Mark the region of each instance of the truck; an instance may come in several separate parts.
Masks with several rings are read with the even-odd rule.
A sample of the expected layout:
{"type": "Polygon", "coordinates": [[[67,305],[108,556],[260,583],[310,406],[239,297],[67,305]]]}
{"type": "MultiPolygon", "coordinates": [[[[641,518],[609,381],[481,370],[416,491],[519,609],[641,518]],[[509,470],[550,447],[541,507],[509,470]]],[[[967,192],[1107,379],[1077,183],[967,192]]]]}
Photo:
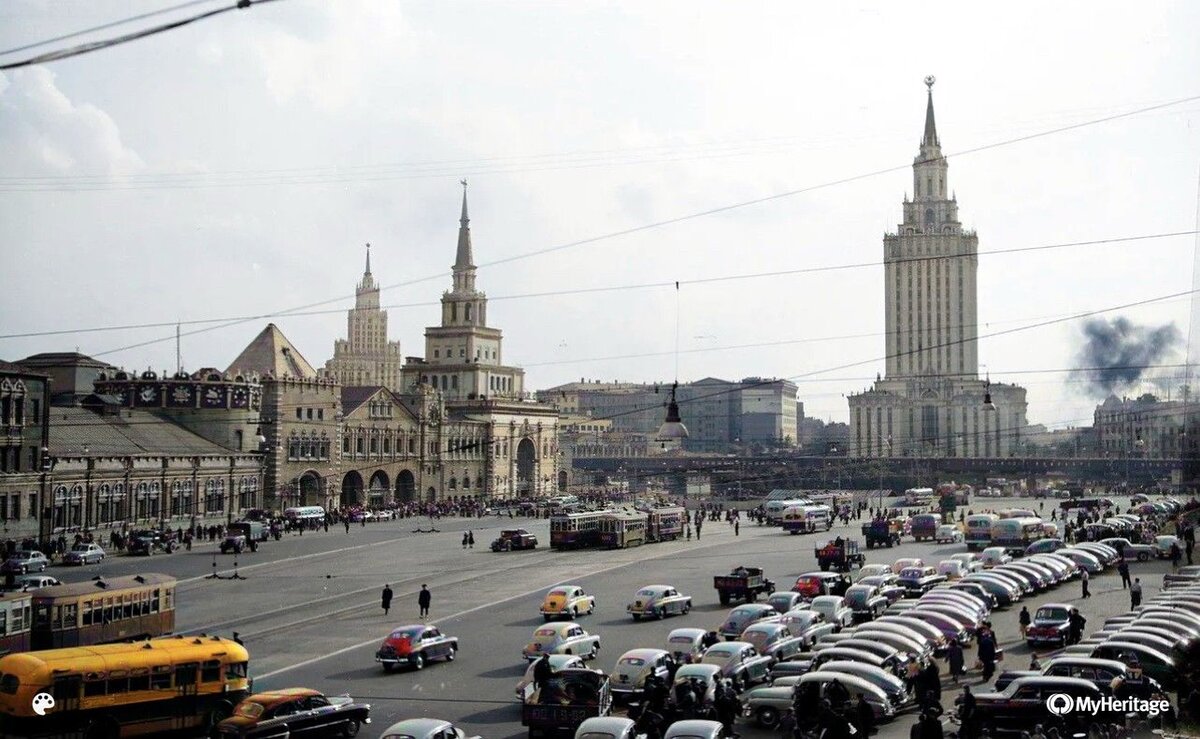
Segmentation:
{"type": "Polygon", "coordinates": [[[848,572],[855,567],[861,567],[865,562],[865,555],[861,552],[857,541],[839,538],[818,544],[815,550],[815,555],[819,566],[822,571],[848,572]]]}
{"type": "Polygon", "coordinates": [[[943,523],[943,519],[940,514],[924,513],[913,516],[911,530],[912,535],[916,541],[930,540],[931,541],[935,538],[937,527],[943,523]]]}
{"type": "Polygon", "coordinates": [[[900,545],[902,528],[897,519],[877,518],[870,522],[862,525],[862,531],[867,549],[872,549],[877,546],[885,546],[889,548],[900,545]]]}
{"type": "Polygon", "coordinates": [[[761,568],[751,567],[738,567],[728,575],[714,577],[714,588],[718,591],[720,603],[725,606],[733,600],[744,600],[748,602],[755,602],[759,594],[769,595],[775,592],[775,584],[764,576],[761,568]]]}
{"type": "Polygon", "coordinates": [[[588,718],[610,715],[612,708],[612,697],[608,677],[601,671],[582,668],[569,668],[555,672],[545,684],[531,693],[521,707],[522,725],[528,728],[529,739],[540,739],[544,737],[573,737],[578,727],[588,718]]]}
{"type": "Polygon", "coordinates": [[[525,529],[514,529],[512,530],[502,530],[498,538],[491,543],[492,552],[533,549],[537,547],[538,541],[536,537],[525,529]]]}

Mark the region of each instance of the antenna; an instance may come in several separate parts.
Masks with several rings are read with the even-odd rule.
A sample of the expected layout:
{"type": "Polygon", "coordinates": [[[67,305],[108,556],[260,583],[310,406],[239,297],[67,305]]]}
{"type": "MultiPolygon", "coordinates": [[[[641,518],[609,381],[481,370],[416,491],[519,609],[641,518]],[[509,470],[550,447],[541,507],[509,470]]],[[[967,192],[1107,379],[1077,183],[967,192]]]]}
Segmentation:
{"type": "Polygon", "coordinates": [[[181,325],[177,321],[175,338],[176,348],[177,373],[182,373],[181,347],[181,325]]]}

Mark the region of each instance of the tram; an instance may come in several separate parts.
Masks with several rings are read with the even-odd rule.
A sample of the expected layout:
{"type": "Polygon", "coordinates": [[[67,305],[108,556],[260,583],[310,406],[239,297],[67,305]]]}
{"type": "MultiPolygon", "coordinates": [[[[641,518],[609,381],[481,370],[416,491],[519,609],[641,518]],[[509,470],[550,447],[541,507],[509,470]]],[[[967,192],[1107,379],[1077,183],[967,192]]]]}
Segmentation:
{"type": "Polygon", "coordinates": [[[29,648],[33,650],[55,649],[135,640],[170,634],[175,626],[175,578],[161,574],[145,574],[108,579],[98,578],[94,580],[42,588],[32,593],[32,625],[29,648]]]}
{"type": "Polygon", "coordinates": [[[565,512],[552,514],[550,521],[550,548],[555,549],[573,549],[591,547],[599,543],[600,525],[602,519],[611,512],[607,511],[587,511],[585,512],[565,512]]]}
{"type": "Polygon", "coordinates": [[[665,506],[650,509],[645,512],[648,514],[647,539],[652,542],[658,542],[678,539],[683,535],[687,514],[686,510],[680,506],[665,506]]]}
{"type": "Polygon", "coordinates": [[[0,656],[12,652],[22,652],[29,650],[32,595],[27,592],[0,593],[0,656]]]}
{"type": "Polygon", "coordinates": [[[599,543],[610,548],[627,548],[644,544],[647,540],[647,532],[649,517],[645,512],[622,510],[624,511],[609,511],[600,521],[599,543]]]}

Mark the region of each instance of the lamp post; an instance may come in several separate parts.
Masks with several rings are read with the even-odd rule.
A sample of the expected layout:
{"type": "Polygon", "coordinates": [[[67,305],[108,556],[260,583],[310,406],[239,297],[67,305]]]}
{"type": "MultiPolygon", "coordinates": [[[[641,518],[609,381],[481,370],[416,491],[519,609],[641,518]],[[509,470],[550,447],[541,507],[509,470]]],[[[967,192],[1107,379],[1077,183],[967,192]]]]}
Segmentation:
{"type": "Polygon", "coordinates": [[[43,445],[40,450],[41,454],[40,492],[39,497],[39,546],[44,549],[49,540],[50,531],[47,524],[52,513],[47,503],[46,492],[48,476],[52,469],[48,446],[43,445]]]}

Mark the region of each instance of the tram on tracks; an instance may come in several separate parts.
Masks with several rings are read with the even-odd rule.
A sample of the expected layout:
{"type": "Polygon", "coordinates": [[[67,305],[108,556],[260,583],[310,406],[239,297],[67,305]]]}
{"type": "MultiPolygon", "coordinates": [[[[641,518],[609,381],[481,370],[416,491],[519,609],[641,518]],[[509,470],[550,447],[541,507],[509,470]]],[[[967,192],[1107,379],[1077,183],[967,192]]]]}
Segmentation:
{"type": "Polygon", "coordinates": [[[137,640],[171,634],[175,626],[175,600],[176,578],[161,574],[145,574],[87,581],[48,587],[31,592],[32,620],[28,648],[34,650],[56,649],[137,640]]]}

